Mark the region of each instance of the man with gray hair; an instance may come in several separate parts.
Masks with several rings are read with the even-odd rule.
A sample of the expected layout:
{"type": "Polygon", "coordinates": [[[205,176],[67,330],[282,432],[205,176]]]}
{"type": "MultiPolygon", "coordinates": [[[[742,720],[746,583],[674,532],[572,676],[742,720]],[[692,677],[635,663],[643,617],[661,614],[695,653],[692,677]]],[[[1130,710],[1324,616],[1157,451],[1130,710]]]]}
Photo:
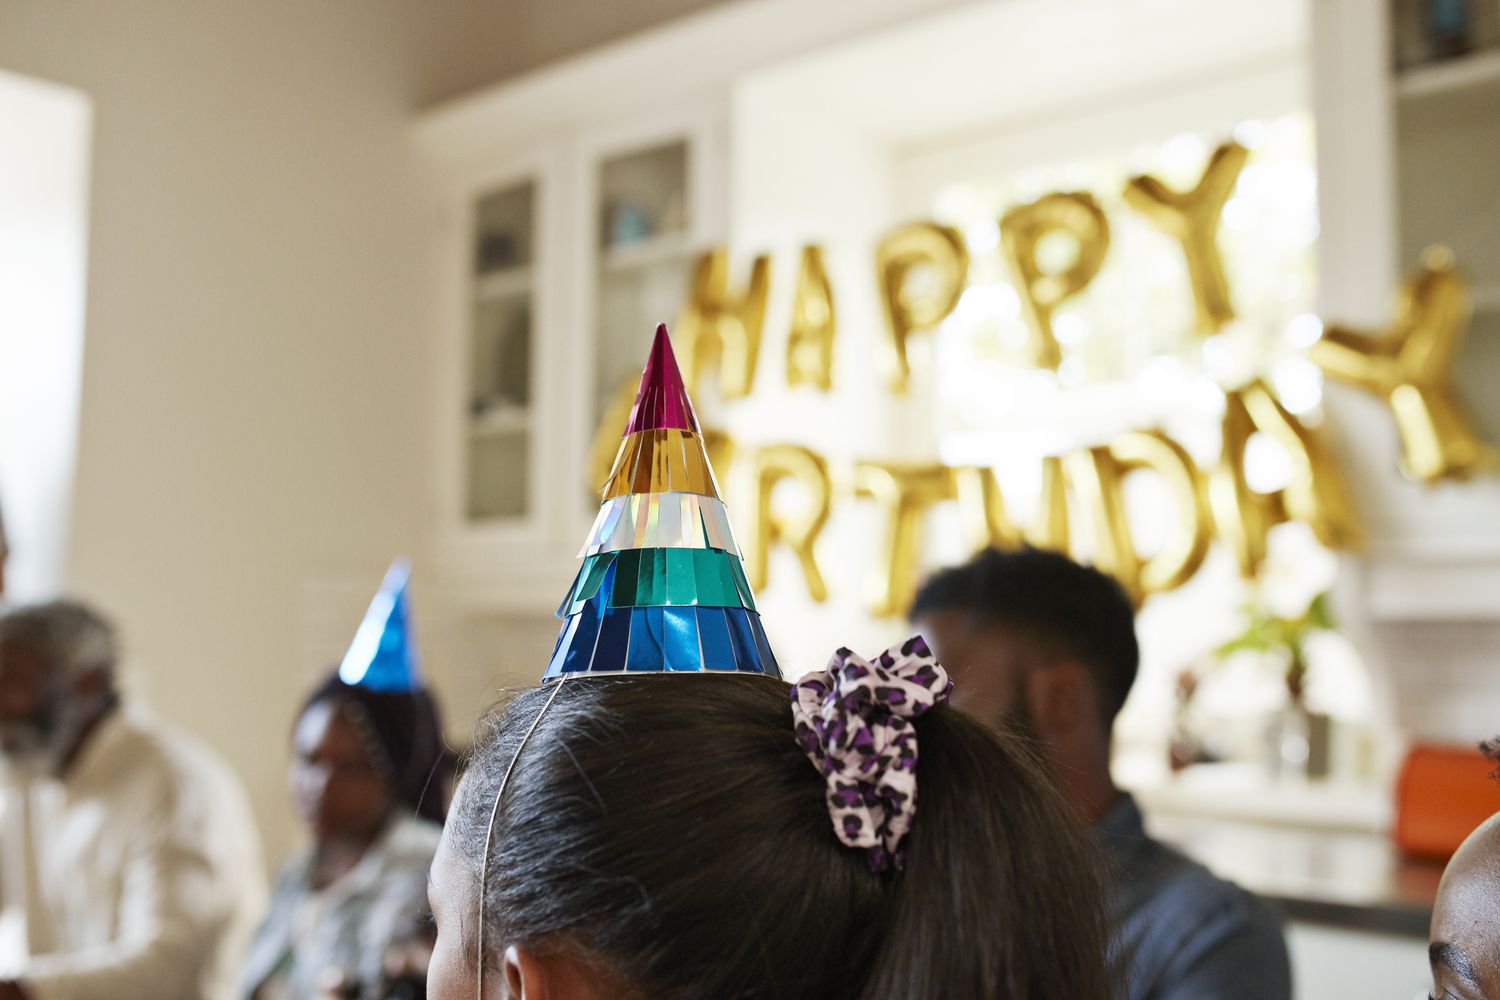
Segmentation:
{"type": "Polygon", "coordinates": [[[245,795],[234,774],[203,745],[122,703],[116,688],[117,643],[110,624],[77,600],[59,600],[0,612],[0,978],[0,1000],[54,1000],[176,998],[212,1000],[229,995],[241,953],[264,899],[259,849],[245,795]]]}

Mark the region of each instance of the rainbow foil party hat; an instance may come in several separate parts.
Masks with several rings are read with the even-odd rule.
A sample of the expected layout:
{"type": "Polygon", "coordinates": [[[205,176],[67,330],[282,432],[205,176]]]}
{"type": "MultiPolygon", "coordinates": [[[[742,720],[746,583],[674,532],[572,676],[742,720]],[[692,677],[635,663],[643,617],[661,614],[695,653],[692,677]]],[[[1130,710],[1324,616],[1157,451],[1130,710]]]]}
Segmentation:
{"type": "Polygon", "coordinates": [[[781,676],[764,632],[694,414],[664,324],[657,331],[616,460],[602,491],[603,504],[580,554],[583,563],[557,614],[564,622],[543,682],[566,676],[675,672],[739,672],[781,676]]]}
{"type": "Polygon", "coordinates": [[[410,567],[405,559],[397,558],[388,570],[339,668],[339,677],[346,684],[378,692],[410,693],[423,687],[408,615],[407,595],[410,567]]]}

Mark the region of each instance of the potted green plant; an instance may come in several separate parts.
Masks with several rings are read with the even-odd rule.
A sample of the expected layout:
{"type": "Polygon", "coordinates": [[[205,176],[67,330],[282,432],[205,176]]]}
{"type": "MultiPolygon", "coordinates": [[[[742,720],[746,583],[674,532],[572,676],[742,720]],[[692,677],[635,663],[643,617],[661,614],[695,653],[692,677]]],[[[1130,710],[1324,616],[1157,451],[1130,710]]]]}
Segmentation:
{"type": "Polygon", "coordinates": [[[1241,633],[1218,647],[1214,654],[1221,661],[1237,653],[1248,652],[1281,661],[1288,705],[1271,723],[1267,735],[1269,763],[1273,772],[1279,775],[1299,774],[1311,778],[1327,777],[1329,769],[1330,721],[1328,716],[1310,711],[1306,703],[1306,686],[1309,667],[1305,648],[1307,639],[1315,633],[1334,630],[1336,626],[1329,608],[1327,592],[1314,597],[1300,615],[1284,618],[1260,603],[1245,606],[1246,627],[1241,633]]]}

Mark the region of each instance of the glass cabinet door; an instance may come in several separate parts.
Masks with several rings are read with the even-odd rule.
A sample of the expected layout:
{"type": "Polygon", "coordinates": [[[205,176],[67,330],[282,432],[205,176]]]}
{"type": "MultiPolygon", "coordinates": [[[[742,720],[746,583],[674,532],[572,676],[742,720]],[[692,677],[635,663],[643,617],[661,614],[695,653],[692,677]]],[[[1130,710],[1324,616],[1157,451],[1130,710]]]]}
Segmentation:
{"type": "Polygon", "coordinates": [[[599,165],[597,179],[597,284],[594,389],[591,427],[596,427],[613,400],[633,391],[657,323],[674,324],[684,302],[692,267],[693,245],[689,203],[690,149],[687,139],[677,139],[608,156],[599,165]]]}
{"type": "Polygon", "coordinates": [[[466,497],[466,516],[472,521],[524,517],[528,512],[533,419],[531,366],[535,287],[533,260],[536,183],[529,181],[481,194],[474,209],[471,320],[468,366],[466,497]]]}

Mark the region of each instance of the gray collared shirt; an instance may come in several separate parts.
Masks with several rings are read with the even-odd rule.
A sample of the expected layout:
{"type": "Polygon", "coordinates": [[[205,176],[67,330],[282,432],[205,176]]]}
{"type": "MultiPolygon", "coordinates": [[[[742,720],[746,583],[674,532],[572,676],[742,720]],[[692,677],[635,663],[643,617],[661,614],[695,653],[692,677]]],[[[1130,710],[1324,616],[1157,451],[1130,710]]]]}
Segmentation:
{"type": "Polygon", "coordinates": [[[1291,994],[1289,963],[1280,918],[1259,899],[1147,835],[1139,809],[1129,795],[1124,795],[1096,827],[1113,869],[1109,895],[1113,928],[1111,959],[1123,982],[1123,1000],[1288,1000],[1291,994]]]}

